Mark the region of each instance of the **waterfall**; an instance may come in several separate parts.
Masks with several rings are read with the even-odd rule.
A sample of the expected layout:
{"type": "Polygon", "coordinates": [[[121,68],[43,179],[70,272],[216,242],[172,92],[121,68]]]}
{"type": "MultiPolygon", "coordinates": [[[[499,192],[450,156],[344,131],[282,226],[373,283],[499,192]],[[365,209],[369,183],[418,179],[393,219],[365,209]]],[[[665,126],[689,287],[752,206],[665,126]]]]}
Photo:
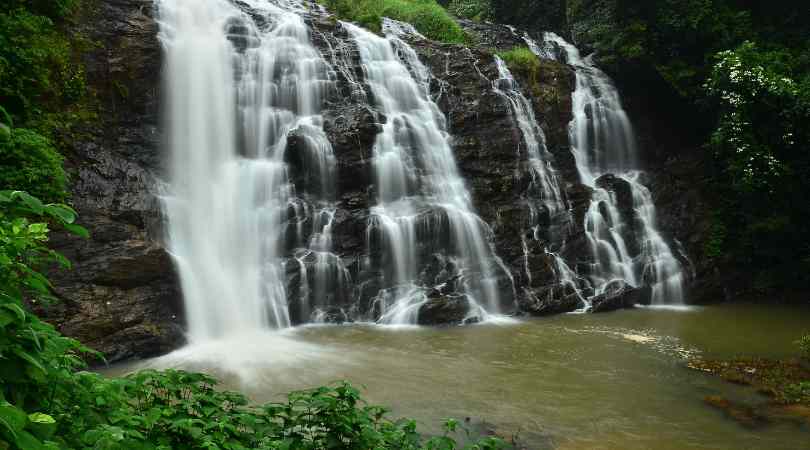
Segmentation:
{"type": "Polygon", "coordinates": [[[643,175],[639,168],[637,143],[631,122],[622,106],[620,96],[611,79],[595,66],[591,58],[582,58],[578,49],[554,33],[545,33],[542,47],[526,35],[524,39],[535,54],[542,57],[560,60],[572,66],[576,75],[576,88],[573,94],[573,119],[569,127],[569,138],[581,182],[594,189],[584,226],[594,262],[588,275],[597,295],[603,293],[616,280],[621,280],[633,286],[652,286],[652,304],[682,304],[684,300],[683,288],[684,278],[681,264],[657,229],[654,205],[650,191],[640,182],[643,175]]]}
{"type": "Polygon", "coordinates": [[[438,280],[420,280],[421,270],[427,262],[421,248],[428,247],[427,253],[445,253],[449,258],[470,306],[469,316],[481,318],[502,311],[498,282],[504,272],[489,244],[489,228],[473,211],[471,197],[459,172],[449,143],[444,116],[429,95],[430,72],[419,60],[415,51],[397,35],[410,29],[387,20],[384,38],[347,23],[342,24],[357,45],[368,85],[382,124],[382,131],[377,136],[373,151],[378,202],[371,210],[369,234],[378,237],[387,257],[385,281],[390,288],[381,292],[377,301],[382,323],[416,323],[419,309],[429,300],[424,286],[438,280]]]}
{"type": "MultiPolygon", "coordinates": [[[[561,241],[562,236],[550,236],[557,239],[542,239],[540,235],[540,216],[545,214],[550,224],[554,218],[565,224],[570,224],[571,218],[568,204],[564,197],[560,181],[552,164],[552,155],[547,151],[545,134],[536,119],[534,109],[529,100],[524,96],[506,63],[496,55],[495,60],[499,75],[498,79],[493,82],[493,90],[507,100],[514,117],[515,122],[521,132],[526,152],[525,156],[530,176],[529,188],[522,194],[529,210],[529,220],[532,238],[536,241],[561,241]]],[[[558,253],[552,252],[546,247],[545,251],[552,261],[556,280],[559,285],[576,292],[584,307],[590,305],[580,293],[581,280],[558,253]]],[[[525,236],[528,230],[524,230],[521,239],[524,256],[524,270],[529,286],[532,282],[528,261],[529,251],[525,236]]]]}
{"type": "MultiPolygon", "coordinates": [[[[504,61],[500,57],[494,56],[499,73],[499,78],[493,83],[495,91],[507,99],[512,110],[526,146],[526,158],[529,165],[531,180],[529,191],[536,193],[535,197],[539,197],[542,202],[542,206],[550,216],[567,210],[567,206],[562,194],[559,180],[555,171],[551,164],[551,156],[546,147],[545,136],[535,117],[534,109],[528,100],[521,92],[515,80],[504,61]]],[[[536,208],[532,207],[533,216],[537,214],[536,208]]]]}
{"type": "MultiPolygon", "coordinates": [[[[326,292],[335,280],[346,277],[337,257],[330,254],[336,160],[322,127],[321,106],[335,74],[310,42],[308,28],[290,1],[282,8],[260,0],[242,0],[240,8],[225,0],[157,0],[160,37],[165,53],[166,122],[170,157],[169,183],[161,196],[167,221],[167,244],[179,272],[187,314],[191,342],[266,329],[287,327],[292,324],[285,285],[286,247],[290,241],[300,245],[298,263],[309,268],[314,292],[326,292]],[[288,157],[292,150],[310,175],[308,185],[298,192],[290,179],[288,157]],[[310,242],[304,242],[303,222],[313,224],[310,242]]],[[[302,315],[316,314],[312,305],[302,300],[302,315]]]]}

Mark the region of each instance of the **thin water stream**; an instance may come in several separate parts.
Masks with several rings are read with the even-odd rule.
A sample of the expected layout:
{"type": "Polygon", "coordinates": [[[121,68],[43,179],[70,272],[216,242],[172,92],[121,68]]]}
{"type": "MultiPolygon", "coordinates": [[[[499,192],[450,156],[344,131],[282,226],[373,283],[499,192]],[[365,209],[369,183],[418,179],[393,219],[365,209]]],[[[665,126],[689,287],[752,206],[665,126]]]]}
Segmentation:
{"type": "MultiPolygon", "coordinates": [[[[371,325],[313,326],[293,329],[275,334],[251,335],[213,347],[190,347],[169,356],[137,365],[172,366],[204,370],[226,377],[229,387],[243,390],[257,401],[279,400],[288,391],[345,379],[365,388],[365,396],[372,402],[392,407],[395,415],[416,417],[425,431],[435,431],[444,417],[471,418],[472,427],[489,426],[506,435],[517,434],[530,449],[786,449],[806,449],[810,438],[810,428],[775,424],[754,431],[744,428],[702,402],[706,395],[719,395],[737,399],[756,400],[759,394],[685,368],[686,357],[697,354],[720,358],[747,355],[787,357],[795,351],[792,342],[810,327],[810,309],[736,305],[705,307],[688,311],[641,309],[603,315],[572,314],[502,326],[488,325],[449,328],[385,327],[371,325]]],[[[116,367],[115,373],[133,369],[116,367]]]]}

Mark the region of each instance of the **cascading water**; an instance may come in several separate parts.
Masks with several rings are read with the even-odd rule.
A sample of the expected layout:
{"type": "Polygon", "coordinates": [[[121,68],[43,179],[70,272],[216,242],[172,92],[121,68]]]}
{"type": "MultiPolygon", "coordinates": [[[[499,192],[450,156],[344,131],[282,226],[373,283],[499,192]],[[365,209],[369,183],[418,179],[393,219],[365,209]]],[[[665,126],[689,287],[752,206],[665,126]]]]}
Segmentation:
{"type": "MultiPolygon", "coordinates": [[[[531,236],[534,240],[547,242],[555,240],[541,234],[541,215],[546,216],[547,223],[558,222],[570,225],[571,217],[568,204],[564,197],[560,181],[552,164],[552,157],[547,148],[545,134],[536,119],[533,106],[522,93],[518,84],[505,62],[496,55],[495,60],[498,69],[499,77],[493,84],[494,91],[508,100],[515,121],[522,135],[526,151],[525,157],[530,177],[529,187],[523,196],[529,210],[529,224],[531,228],[531,236]]],[[[556,281],[563,287],[577,293],[583,306],[587,307],[588,303],[584,297],[579,295],[581,280],[558,253],[552,253],[547,246],[545,250],[552,260],[556,281]]],[[[529,267],[529,251],[525,236],[527,230],[523,230],[522,243],[524,255],[524,268],[528,283],[531,284],[531,273],[529,267]]],[[[527,290],[527,295],[533,294],[527,290]]],[[[519,154],[519,161],[523,157],[519,154]]],[[[561,247],[565,243],[558,243],[561,247]]],[[[551,296],[554,291],[550,290],[551,296]]]]}
{"type": "Polygon", "coordinates": [[[526,35],[525,41],[538,56],[561,60],[574,68],[576,76],[576,89],[573,95],[573,119],[569,127],[569,138],[581,181],[594,189],[591,204],[586,214],[584,226],[594,260],[593,265],[589,271],[589,277],[597,295],[603,293],[618,279],[634,286],[648,285],[652,287],[652,304],[683,304],[683,273],[681,265],[669,246],[656,229],[655,208],[650,191],[638,181],[640,177],[636,138],[630,121],[621,104],[620,97],[610,78],[594,65],[590,58],[582,58],[578,49],[554,33],[546,33],[542,48],[526,35]]]}
{"type": "Polygon", "coordinates": [[[562,193],[557,175],[550,162],[550,157],[545,142],[545,135],[539,126],[532,106],[526,97],[522,94],[506,64],[500,57],[494,56],[499,73],[499,78],[494,83],[495,91],[505,97],[509,102],[519,128],[523,136],[526,150],[526,159],[528,163],[531,176],[531,184],[529,190],[535,193],[535,198],[539,198],[550,216],[567,210],[567,206],[562,193]]]}
{"type": "MultiPolygon", "coordinates": [[[[391,287],[382,291],[377,299],[382,323],[416,323],[420,307],[428,301],[426,290],[419,282],[420,271],[425,262],[418,249],[427,243],[431,252],[448,254],[470,306],[469,316],[479,318],[500,312],[499,276],[505,271],[500,267],[488,241],[488,227],[473,211],[470,195],[458,171],[447,136],[444,116],[429,96],[430,72],[419,60],[414,50],[396,34],[404,29],[395,22],[386,20],[385,39],[351,24],[342,24],[357,44],[369,88],[383,122],[382,131],[377,137],[373,150],[378,204],[372,208],[369,228],[370,242],[377,236],[387,256],[385,283],[391,287]]],[[[423,280],[431,283],[437,280],[423,280]]]]}
{"type": "MultiPolygon", "coordinates": [[[[162,198],[168,225],[168,246],[179,270],[186,306],[191,341],[198,341],[292,324],[285,287],[285,250],[290,241],[300,246],[298,262],[314,281],[300,290],[321,295],[346,276],[338,258],[331,254],[331,223],[334,211],[335,156],[322,128],[321,107],[334,73],[310,42],[308,29],[292,2],[283,9],[261,0],[240,1],[241,8],[251,8],[249,14],[226,0],[158,0],[160,38],[165,49],[168,141],[171,157],[170,184],[162,198]],[[300,198],[288,175],[289,142],[295,142],[296,156],[312,175],[300,198]],[[312,223],[309,242],[303,242],[302,223],[312,223]]],[[[316,314],[308,296],[301,299],[300,315],[316,314]]]]}

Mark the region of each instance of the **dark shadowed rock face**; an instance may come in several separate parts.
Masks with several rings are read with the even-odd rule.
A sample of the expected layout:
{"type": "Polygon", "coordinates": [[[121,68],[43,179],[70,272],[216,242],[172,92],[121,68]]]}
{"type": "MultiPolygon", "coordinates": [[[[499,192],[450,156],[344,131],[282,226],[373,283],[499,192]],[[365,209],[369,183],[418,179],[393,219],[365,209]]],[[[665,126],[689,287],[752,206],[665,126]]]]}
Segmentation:
{"type": "Polygon", "coordinates": [[[625,308],[631,308],[638,304],[646,305],[650,304],[652,292],[649,286],[638,288],[628,285],[622,281],[618,280],[607,285],[605,289],[605,292],[591,299],[592,305],[591,312],[596,313],[607,312],[625,308]]]}
{"type": "Polygon", "coordinates": [[[72,270],[53,273],[54,291],[61,302],[44,313],[63,332],[106,354],[108,361],[166,353],[183,341],[179,285],[171,260],[160,244],[160,209],[154,194],[161,165],[159,122],[159,99],[161,52],[151,0],[105,0],[86,10],[78,26],[92,40],[101,43],[85,55],[88,82],[97,99],[98,122],[79,131],[82,138],[74,141],[67,153],[67,167],[71,175],[71,202],[80,214],[79,222],[90,230],[90,240],[56,234],[53,238],[54,247],[65,254],[74,264],[72,270]]]}
{"type": "MultiPolygon", "coordinates": [[[[72,173],[72,201],[92,235],[90,240],[54,235],[54,245],[76,263],[72,271],[54,273],[55,292],[63,301],[48,310],[47,317],[66,333],[107,354],[108,361],[151,356],[169,351],[183,342],[182,303],[178,277],[162,244],[162,219],[155,193],[163,168],[159,113],[161,54],[152,0],[107,0],[88,12],[81,25],[92,39],[104,44],[86,55],[89,82],[99,98],[99,119],[70,150],[67,163],[72,173]]],[[[410,43],[433,73],[432,96],[446,116],[458,167],[472,194],[476,210],[492,231],[492,241],[506,271],[499,283],[505,312],[544,315],[571,312],[584,304],[571,285],[559,284],[551,251],[562,254],[571,267],[585,271],[591,262],[587,239],[582,228],[592,193],[579,179],[568,142],[574,74],[570,67],[542,59],[539,74],[513,73],[533,106],[571,211],[556,218],[544,212],[533,230],[529,212],[529,179],[523,137],[506,99],[493,91],[493,81],[499,77],[493,52],[524,44],[507,26],[464,22],[465,27],[480,37],[481,44],[470,48],[417,39],[410,43]]],[[[372,160],[374,141],[386,118],[369,106],[368,87],[363,85],[359,54],[340,25],[329,17],[314,12],[305,18],[312,28],[312,41],[335,69],[335,84],[324,104],[324,127],[337,159],[336,211],[332,224],[334,253],[340,257],[343,270],[333,274],[341,289],[324,292],[322,298],[304,305],[300,293],[316,289],[311,285],[316,259],[294,253],[299,243],[287,241],[286,286],[293,321],[345,322],[355,318],[374,318],[383,282],[384,253],[369,230],[369,208],[376,203],[372,160]]],[[[440,254],[439,239],[420,239],[419,257],[425,262],[419,279],[430,299],[419,310],[420,325],[462,324],[469,315],[469,305],[454,274],[454,262],[440,254]]],[[[306,172],[307,161],[302,157],[300,137],[292,133],[286,156],[291,178],[302,193],[322,189],[306,172]]],[[[644,303],[648,290],[617,286],[594,301],[594,310],[605,311],[644,303]]],[[[621,198],[627,214],[632,213],[632,197],[623,179],[602,177],[598,184],[621,198]]],[[[662,214],[664,227],[695,226],[684,209],[662,214]]],[[[674,202],[677,191],[664,185],[661,197],[674,202]]],[[[238,24],[234,24],[234,46],[245,45],[238,24]]],[[[448,222],[425,211],[426,220],[439,224],[448,222]]],[[[308,202],[304,193],[298,201],[308,202]]]]}
{"type": "Polygon", "coordinates": [[[570,285],[554,284],[531,290],[526,289],[524,295],[520,297],[519,303],[522,311],[534,316],[542,316],[566,313],[574,311],[584,306],[584,304],[575,290],[570,285]]]}
{"type": "Polygon", "coordinates": [[[423,305],[419,308],[418,323],[421,325],[431,326],[440,325],[457,325],[465,323],[469,309],[469,302],[464,296],[458,295],[449,295],[431,298],[423,305]]]}

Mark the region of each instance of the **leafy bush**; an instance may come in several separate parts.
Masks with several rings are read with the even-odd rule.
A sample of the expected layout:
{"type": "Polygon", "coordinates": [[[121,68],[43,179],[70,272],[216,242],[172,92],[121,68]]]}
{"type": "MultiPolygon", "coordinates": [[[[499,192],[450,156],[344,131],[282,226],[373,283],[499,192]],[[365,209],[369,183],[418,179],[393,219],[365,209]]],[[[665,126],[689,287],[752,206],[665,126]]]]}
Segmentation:
{"type": "MultiPolygon", "coordinates": [[[[178,449],[211,448],[301,449],[438,449],[457,449],[456,442],[446,436],[424,440],[416,431],[415,421],[410,420],[390,421],[383,408],[364,405],[356,389],[345,383],[289,394],[286,402],[252,406],[242,394],[215,390],[216,380],[205,375],[172,370],[161,372],[147,370],[121,379],[105,380],[95,375],[83,374],[84,382],[94,387],[89,399],[76,398],[77,404],[88,404],[93,411],[87,417],[105,417],[106,421],[92,423],[89,431],[71,436],[69,442],[76,441],[95,448],[155,448],[178,449]],[[91,397],[99,391],[105,396],[101,405],[91,397]]],[[[483,449],[501,448],[501,442],[495,439],[486,439],[468,448],[483,449]]],[[[454,429],[456,423],[448,421],[448,431],[454,429]]]]}
{"type": "Polygon", "coordinates": [[[807,381],[789,385],[785,387],[784,392],[785,400],[790,403],[810,403],[810,381],[807,381]]]}
{"type": "Polygon", "coordinates": [[[78,233],[85,234],[84,230],[74,224],[75,212],[64,205],[45,205],[36,198],[20,191],[0,191],[0,387],[0,447],[25,450],[43,448],[43,443],[53,435],[57,424],[54,417],[44,411],[59,409],[61,398],[69,394],[73,370],[83,364],[78,354],[90,351],[76,341],[63,337],[50,326],[25,310],[23,302],[24,297],[36,302],[49,299],[49,281],[37,270],[55,264],[68,267],[68,263],[63,257],[47,248],[48,228],[45,220],[61,224],[78,233]],[[31,217],[43,220],[39,222],[31,221],[31,217]]]}
{"type": "Polygon", "coordinates": [[[467,35],[454,19],[434,0],[319,0],[323,4],[339,17],[345,20],[354,21],[375,32],[379,32],[381,25],[381,18],[385,17],[410,23],[420,32],[430,39],[450,43],[463,43],[467,41],[467,35]]]}
{"type": "Polygon", "coordinates": [[[794,286],[807,278],[802,274],[810,268],[810,247],[804,237],[810,230],[810,209],[802,193],[810,189],[810,153],[810,135],[805,124],[810,120],[810,79],[801,62],[791,50],[766,48],[748,41],[734,49],[718,53],[705,89],[718,115],[718,123],[709,140],[718,172],[714,180],[723,194],[724,206],[719,216],[723,217],[726,238],[736,262],[748,265],[755,274],[756,287],[794,286]]]}
{"type": "Polygon", "coordinates": [[[50,140],[34,131],[23,128],[10,129],[9,136],[5,139],[0,139],[0,189],[22,189],[48,201],[59,201],[65,199],[66,181],[66,175],[62,166],[62,157],[53,146],[50,140]]]}
{"type": "Polygon", "coordinates": [[[489,0],[452,0],[447,7],[447,9],[450,13],[460,17],[478,21],[484,21],[492,18],[492,8],[489,0]]]}
{"type": "MultiPolygon", "coordinates": [[[[47,110],[58,111],[66,105],[75,102],[84,95],[85,89],[82,69],[72,62],[72,42],[57,26],[53,18],[19,6],[0,13],[0,103],[21,124],[47,110]]],[[[76,2],[53,2],[67,8],[76,2]]],[[[60,17],[57,13],[52,11],[53,16],[60,17]]]]}
{"type": "Polygon", "coordinates": [[[719,53],[706,87],[709,95],[717,99],[721,114],[720,123],[710,141],[720,157],[726,161],[733,180],[742,189],[772,189],[789,170],[785,156],[799,152],[798,144],[805,144],[796,137],[802,127],[803,114],[795,108],[799,100],[800,90],[797,82],[791,78],[784,62],[790,55],[785,53],[762,51],[752,42],[745,42],[736,49],[719,53]]]}

